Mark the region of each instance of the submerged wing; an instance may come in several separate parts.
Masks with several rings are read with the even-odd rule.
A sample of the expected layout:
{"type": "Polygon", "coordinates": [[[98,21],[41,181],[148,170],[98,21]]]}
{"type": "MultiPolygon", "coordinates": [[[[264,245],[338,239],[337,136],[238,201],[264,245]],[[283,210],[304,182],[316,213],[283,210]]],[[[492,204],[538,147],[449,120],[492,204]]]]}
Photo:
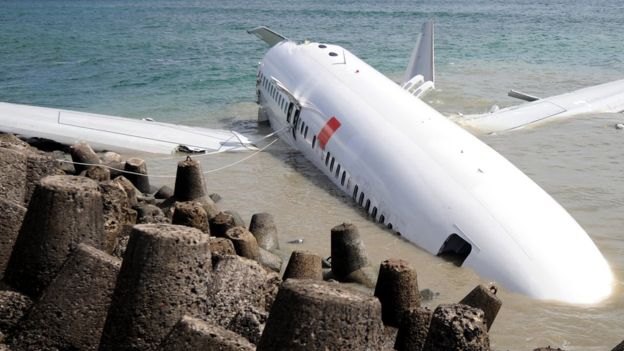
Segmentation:
{"type": "Polygon", "coordinates": [[[280,34],[264,26],[260,26],[248,31],[247,32],[256,36],[267,43],[271,47],[280,42],[288,39],[280,34]]]}
{"type": "Polygon", "coordinates": [[[523,104],[502,109],[487,114],[466,116],[460,123],[478,131],[486,133],[507,131],[524,127],[536,123],[563,117],[592,113],[615,113],[624,111],[624,80],[612,82],[590,87],[559,95],[541,99],[521,92],[511,91],[509,95],[529,102],[523,104]]]}
{"type": "Polygon", "coordinates": [[[418,98],[426,92],[434,88],[435,78],[434,45],[434,23],[432,19],[423,24],[421,33],[418,36],[416,45],[414,49],[404,76],[403,87],[418,98]]]}
{"type": "Polygon", "coordinates": [[[179,125],[150,121],[149,119],[141,120],[58,109],[6,103],[0,102],[0,131],[17,134],[27,137],[37,137],[53,140],[63,144],[71,145],[79,141],[87,141],[95,150],[106,150],[123,151],[134,150],[155,153],[170,154],[176,152],[217,152],[238,150],[243,151],[253,148],[249,140],[243,136],[231,131],[179,125]]]}

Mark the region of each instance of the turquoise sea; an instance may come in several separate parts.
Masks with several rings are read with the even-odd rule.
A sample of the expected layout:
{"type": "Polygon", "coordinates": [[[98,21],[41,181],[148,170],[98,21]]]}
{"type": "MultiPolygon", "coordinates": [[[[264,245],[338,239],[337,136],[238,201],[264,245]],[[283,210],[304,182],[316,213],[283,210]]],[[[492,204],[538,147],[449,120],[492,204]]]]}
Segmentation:
{"type": "MultiPolygon", "coordinates": [[[[0,0],[0,101],[52,107],[136,118],[150,117],[163,121],[240,130],[254,137],[270,132],[255,125],[254,87],[257,66],[267,47],[245,31],[263,24],[292,39],[328,42],[342,45],[391,78],[400,81],[422,23],[433,17],[436,22],[436,90],[424,99],[445,114],[487,112],[494,103],[503,106],[519,103],[505,95],[512,87],[541,97],[624,78],[624,2],[618,0],[492,1],[294,1],[200,1],[128,0],[110,1],[0,0]]],[[[574,306],[534,300],[500,289],[503,307],[490,333],[494,350],[526,350],[549,345],[571,350],[610,350],[624,338],[624,223],[623,132],[612,127],[624,119],[620,115],[590,115],[505,135],[483,136],[483,140],[512,161],[559,201],[585,228],[610,263],[617,281],[612,298],[596,306],[574,306]]],[[[389,257],[405,258],[417,267],[421,288],[431,288],[441,295],[428,306],[457,301],[483,279],[468,270],[447,264],[371,223],[302,156],[278,142],[267,152],[222,172],[208,175],[209,186],[224,196],[224,206],[238,209],[247,219],[254,212],[267,211],[276,214],[282,242],[303,237],[304,248],[328,256],[329,228],[345,220],[358,224],[374,264],[389,257]]],[[[220,155],[202,160],[205,169],[216,168],[241,158],[237,155],[220,155]]],[[[153,159],[148,165],[158,173],[174,173],[176,160],[153,159]]],[[[286,251],[301,247],[284,243],[286,251]]]]}
{"type": "MultiPolygon", "coordinates": [[[[388,76],[401,77],[422,22],[430,18],[436,19],[436,56],[439,87],[463,99],[504,97],[507,86],[519,86],[537,94],[557,90],[552,84],[560,82],[563,90],[576,86],[621,77],[623,69],[624,5],[618,0],[580,1],[359,1],[171,1],[146,0],[128,1],[2,1],[0,5],[0,101],[59,107],[133,117],[149,116],[164,120],[189,121],[212,126],[237,111],[232,105],[253,101],[256,66],[266,49],[265,45],[245,31],[258,25],[266,25],[290,38],[332,42],[344,46],[388,76]],[[542,86],[541,72],[555,73],[542,86]]],[[[476,102],[453,104],[448,100],[449,111],[471,109],[476,102]]]]}

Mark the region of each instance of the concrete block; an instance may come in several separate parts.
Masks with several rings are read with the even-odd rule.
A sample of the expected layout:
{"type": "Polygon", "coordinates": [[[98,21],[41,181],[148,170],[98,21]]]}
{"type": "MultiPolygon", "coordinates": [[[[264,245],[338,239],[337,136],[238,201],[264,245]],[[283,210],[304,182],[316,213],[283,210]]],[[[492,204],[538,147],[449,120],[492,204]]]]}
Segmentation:
{"type": "Polygon", "coordinates": [[[27,155],[24,151],[14,150],[6,148],[0,148],[0,168],[3,172],[0,172],[0,199],[13,202],[19,204],[23,204],[25,199],[27,178],[27,155]]]}
{"type": "Polygon", "coordinates": [[[260,256],[259,252],[259,248],[256,240],[254,236],[246,228],[242,227],[235,227],[227,230],[225,237],[231,240],[238,255],[253,260],[258,261],[260,256]]]}
{"type": "Polygon", "coordinates": [[[292,350],[381,350],[383,341],[383,324],[381,320],[381,307],[378,300],[372,296],[349,289],[338,284],[314,280],[305,280],[289,279],[283,282],[269,315],[262,337],[258,345],[257,351],[282,349],[292,350]]]}
{"type": "Polygon", "coordinates": [[[184,316],[175,326],[160,346],[159,350],[163,351],[176,350],[186,350],[191,351],[195,350],[236,351],[255,351],[255,346],[241,336],[224,328],[208,323],[196,318],[184,316]]]}
{"type": "Polygon", "coordinates": [[[494,286],[479,285],[473,289],[470,293],[461,300],[459,304],[463,304],[480,309],[484,312],[487,328],[489,331],[502,305],[502,301],[496,296],[497,288],[494,286]]]}
{"type": "Polygon", "coordinates": [[[88,245],[80,244],[69,257],[62,267],[57,275],[19,325],[17,331],[9,340],[11,347],[16,350],[52,349],[71,350],[96,350],[98,345],[110,303],[121,261],[107,254],[88,245]]]}
{"type": "Polygon", "coordinates": [[[104,250],[105,242],[102,197],[97,183],[89,178],[63,175],[63,176],[50,176],[42,179],[35,191],[24,218],[23,224],[15,243],[14,248],[5,272],[5,281],[19,291],[31,297],[38,297],[43,290],[52,280],[71,251],[80,243],[85,243],[104,250]]]}
{"type": "Polygon", "coordinates": [[[417,272],[406,261],[395,259],[389,259],[381,263],[377,282],[374,294],[380,300],[382,308],[382,317],[384,324],[396,327],[399,327],[403,313],[410,308],[420,307],[420,294],[417,281],[417,272]]]}
{"type": "Polygon", "coordinates": [[[17,203],[9,201],[0,198],[0,278],[1,280],[9,260],[26,212],[26,208],[20,205],[22,202],[17,203]]]}
{"type": "Polygon", "coordinates": [[[207,292],[211,277],[211,255],[208,236],[195,228],[166,224],[142,224],[134,226],[121,267],[100,344],[100,350],[134,349],[155,350],[176,323],[185,315],[204,315],[209,296],[207,292]]]}
{"type": "Polygon", "coordinates": [[[260,311],[268,311],[274,299],[281,281],[276,273],[265,270],[255,261],[236,256],[216,256],[213,268],[213,280],[210,293],[211,298],[208,304],[208,310],[205,318],[216,324],[227,328],[234,317],[242,310],[252,307],[260,311]]]}
{"type": "Polygon", "coordinates": [[[398,351],[419,351],[423,349],[426,340],[433,311],[423,307],[416,307],[404,311],[394,347],[398,351]]]}
{"type": "Polygon", "coordinates": [[[321,280],[323,279],[322,264],[322,257],[306,251],[293,251],[291,255],[283,276],[283,281],[290,278],[299,279],[308,279],[321,280]]]}
{"type": "Polygon", "coordinates": [[[455,351],[490,351],[489,338],[483,312],[479,309],[461,304],[439,305],[433,313],[426,341],[423,350],[426,351],[436,351],[440,350],[455,351]]]}
{"type": "Polygon", "coordinates": [[[209,230],[208,215],[200,202],[188,201],[190,202],[176,202],[174,208],[172,219],[172,224],[184,225],[198,229],[205,233],[209,234],[209,230]]]}
{"type": "Polygon", "coordinates": [[[268,213],[257,213],[252,216],[250,223],[249,230],[255,236],[259,246],[267,250],[279,249],[277,229],[272,215],[268,213]]]}
{"type": "Polygon", "coordinates": [[[189,201],[207,198],[205,181],[199,161],[187,157],[186,160],[180,161],[178,164],[175,183],[174,196],[178,201],[189,201]]]}
{"type": "Polygon", "coordinates": [[[147,170],[147,166],[144,160],[139,158],[131,158],[126,161],[124,171],[125,169],[124,177],[128,179],[140,192],[145,193],[150,193],[151,188],[150,185],[147,170]]]}
{"type": "Polygon", "coordinates": [[[88,143],[80,142],[75,144],[70,147],[70,154],[74,163],[74,167],[76,171],[76,173],[80,173],[90,168],[94,165],[98,165],[101,163],[100,159],[88,143]]]}

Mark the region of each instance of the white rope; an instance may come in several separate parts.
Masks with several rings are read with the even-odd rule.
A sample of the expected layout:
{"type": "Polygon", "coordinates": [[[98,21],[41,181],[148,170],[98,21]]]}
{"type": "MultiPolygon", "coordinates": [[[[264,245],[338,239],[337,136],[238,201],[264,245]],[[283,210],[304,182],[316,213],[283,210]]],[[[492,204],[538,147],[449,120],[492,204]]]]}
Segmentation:
{"type": "MultiPolygon", "coordinates": [[[[256,150],[248,146],[250,144],[252,145],[269,138],[280,133],[290,127],[287,125],[278,130],[261,137],[249,143],[243,142],[237,134],[237,133],[231,130],[232,136],[231,136],[223,142],[221,144],[218,149],[214,150],[215,151],[193,154],[190,155],[196,158],[208,156],[224,152],[230,151],[234,152],[237,150],[228,150],[222,151],[223,147],[234,138],[238,139],[241,146],[248,150],[254,151],[256,150]]],[[[158,158],[155,160],[168,160],[177,159],[177,155],[172,157],[164,157],[158,158]]]]}
{"type": "MultiPolygon", "coordinates": [[[[158,175],[150,174],[146,175],[141,173],[124,170],[120,169],[107,165],[103,164],[99,164],[76,162],[63,159],[57,159],[57,161],[64,163],[68,163],[76,165],[93,166],[100,166],[112,170],[127,174],[142,176],[146,176],[152,178],[162,178],[175,179],[175,175],[158,175]]],[[[234,166],[248,160],[267,149],[272,145],[280,139],[276,138],[265,146],[259,149],[253,153],[239,160],[233,162],[224,166],[214,169],[202,172],[204,174],[208,174],[215,173],[220,171],[234,166]]],[[[162,159],[155,159],[158,160],[164,160],[162,159]]]]}
{"type": "Polygon", "coordinates": [[[259,153],[262,152],[279,140],[278,137],[271,142],[262,148],[250,155],[240,160],[234,162],[228,165],[215,169],[203,172],[203,174],[208,174],[217,172],[236,165],[245,161],[255,156],[259,153]]]}

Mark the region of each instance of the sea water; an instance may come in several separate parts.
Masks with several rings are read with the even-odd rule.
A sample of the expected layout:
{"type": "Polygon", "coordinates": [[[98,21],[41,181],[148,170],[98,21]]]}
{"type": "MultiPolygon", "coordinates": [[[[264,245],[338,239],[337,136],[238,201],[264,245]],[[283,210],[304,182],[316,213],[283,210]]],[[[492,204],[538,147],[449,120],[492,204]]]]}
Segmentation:
{"type": "MultiPolygon", "coordinates": [[[[256,68],[267,47],[245,31],[263,24],[295,40],[311,40],[341,44],[395,81],[400,81],[422,22],[433,17],[436,22],[436,91],[426,96],[425,101],[447,115],[487,112],[495,103],[503,107],[519,102],[505,96],[513,88],[541,97],[624,78],[624,4],[617,0],[587,1],[328,1],[320,0],[307,2],[263,1],[6,1],[0,0],[0,100],[137,118],[150,117],[162,121],[239,130],[254,139],[271,131],[255,124],[257,110],[254,99],[256,68]]],[[[490,332],[494,350],[524,350],[550,345],[572,350],[609,350],[624,338],[624,294],[621,281],[624,275],[624,196],[623,159],[624,131],[613,128],[624,119],[621,114],[580,116],[512,133],[479,137],[523,170],[567,209],[586,230],[609,261],[616,279],[613,296],[596,306],[578,306],[534,300],[503,289],[498,290],[504,305],[490,332]]],[[[344,221],[358,224],[373,264],[391,257],[406,259],[418,269],[420,286],[440,293],[428,306],[458,301],[478,283],[488,283],[472,271],[438,259],[374,224],[299,153],[278,141],[262,153],[222,171],[211,172],[241,159],[248,154],[223,154],[201,158],[210,189],[223,195],[223,207],[236,209],[247,219],[255,212],[267,211],[275,214],[283,250],[305,249],[329,256],[329,228],[344,221]],[[285,243],[302,237],[303,244],[285,243]]],[[[177,158],[145,155],[155,183],[171,185],[177,158]]]]}

